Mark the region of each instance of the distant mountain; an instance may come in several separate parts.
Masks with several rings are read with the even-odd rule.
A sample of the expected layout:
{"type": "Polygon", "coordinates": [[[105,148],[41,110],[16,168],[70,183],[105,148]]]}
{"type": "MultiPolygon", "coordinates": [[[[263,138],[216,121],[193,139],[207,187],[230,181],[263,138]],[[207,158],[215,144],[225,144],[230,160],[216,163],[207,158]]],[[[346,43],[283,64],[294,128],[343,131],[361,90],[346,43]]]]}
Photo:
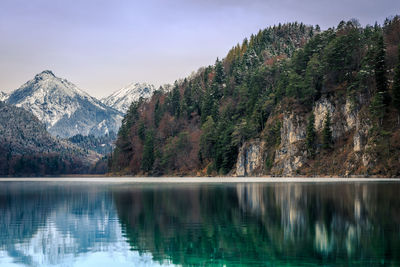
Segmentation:
{"type": "Polygon", "coordinates": [[[122,117],[122,114],[118,111],[105,105],[98,100],[92,97],[67,80],[56,77],[51,71],[47,70],[37,75],[32,79],[10,94],[6,102],[13,105],[20,107],[32,112],[39,120],[45,123],[48,131],[55,136],[66,137],[70,137],[78,134],[87,135],[92,134],[96,136],[100,136],[112,132],[118,132],[122,117]]]}
{"type": "Polygon", "coordinates": [[[31,113],[21,108],[0,102],[0,175],[38,175],[87,172],[85,171],[101,157],[92,151],[86,152],[74,145],[66,141],[57,139],[49,134],[46,130],[45,124],[41,122],[31,113]]]}
{"type": "Polygon", "coordinates": [[[131,103],[140,99],[141,97],[146,99],[152,96],[155,89],[154,85],[149,84],[145,83],[132,83],[115,92],[109,96],[102,99],[101,98],[101,102],[108,106],[112,107],[118,110],[123,113],[126,113],[131,103]]]}
{"type": "Polygon", "coordinates": [[[9,96],[9,95],[1,91],[0,92],[0,101],[5,101],[9,96]]]}

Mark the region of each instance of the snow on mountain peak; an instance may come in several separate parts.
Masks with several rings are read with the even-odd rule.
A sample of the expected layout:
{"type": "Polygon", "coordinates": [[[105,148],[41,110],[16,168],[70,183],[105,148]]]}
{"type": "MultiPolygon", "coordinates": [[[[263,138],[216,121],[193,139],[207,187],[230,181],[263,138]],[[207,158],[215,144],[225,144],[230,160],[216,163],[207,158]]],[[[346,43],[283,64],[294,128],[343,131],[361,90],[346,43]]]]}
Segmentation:
{"type": "Polygon", "coordinates": [[[50,70],[45,70],[35,76],[36,79],[36,77],[39,78],[45,77],[47,76],[56,77],[52,71],[50,70]]]}
{"type": "Polygon", "coordinates": [[[0,101],[6,101],[9,96],[8,94],[1,91],[0,92],[0,101]]]}
{"type": "Polygon", "coordinates": [[[67,137],[77,134],[87,135],[90,134],[100,135],[112,131],[117,132],[122,116],[117,111],[106,106],[98,100],[92,97],[72,83],[62,78],[56,77],[52,71],[46,70],[36,75],[32,80],[27,82],[18,89],[11,93],[6,102],[21,107],[31,112],[43,122],[46,124],[48,129],[52,134],[67,137]],[[107,120],[106,127],[102,127],[103,133],[98,130],[97,124],[104,120],[107,120]],[[70,125],[78,125],[78,127],[73,127],[70,125]]]}
{"type": "Polygon", "coordinates": [[[108,106],[112,107],[124,113],[127,111],[132,102],[137,101],[142,97],[142,98],[146,99],[150,98],[153,94],[155,90],[155,86],[151,84],[143,83],[130,83],[130,84],[113,93],[109,96],[102,99],[101,98],[101,102],[108,106]]]}

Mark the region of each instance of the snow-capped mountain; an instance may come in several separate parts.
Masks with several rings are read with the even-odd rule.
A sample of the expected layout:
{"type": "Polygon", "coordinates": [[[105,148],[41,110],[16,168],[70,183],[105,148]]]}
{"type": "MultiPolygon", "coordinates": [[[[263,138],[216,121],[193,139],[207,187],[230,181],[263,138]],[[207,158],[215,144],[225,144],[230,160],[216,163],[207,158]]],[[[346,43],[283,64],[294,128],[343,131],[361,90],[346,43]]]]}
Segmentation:
{"type": "Polygon", "coordinates": [[[23,108],[31,112],[43,122],[45,123],[49,132],[55,136],[66,137],[70,137],[79,134],[85,135],[92,134],[96,136],[103,135],[112,131],[117,132],[120,126],[122,118],[122,114],[118,111],[105,105],[98,100],[92,97],[67,80],[56,77],[51,71],[47,70],[37,75],[32,79],[10,94],[6,102],[13,105],[23,108]]]}
{"type": "Polygon", "coordinates": [[[0,92],[0,101],[5,101],[9,96],[9,95],[1,91],[0,92]]]}
{"type": "Polygon", "coordinates": [[[145,99],[150,98],[153,94],[155,90],[155,86],[150,84],[144,83],[132,83],[128,85],[115,92],[109,96],[102,99],[101,98],[101,102],[108,106],[112,107],[122,112],[122,113],[126,113],[128,109],[132,102],[139,100],[141,97],[145,99]]]}

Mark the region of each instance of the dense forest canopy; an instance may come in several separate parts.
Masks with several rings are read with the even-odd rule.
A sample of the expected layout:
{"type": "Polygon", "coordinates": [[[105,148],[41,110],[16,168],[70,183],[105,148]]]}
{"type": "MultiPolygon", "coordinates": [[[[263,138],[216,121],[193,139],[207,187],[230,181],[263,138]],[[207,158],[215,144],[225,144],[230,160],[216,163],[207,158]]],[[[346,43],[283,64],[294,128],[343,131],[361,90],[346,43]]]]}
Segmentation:
{"type": "MultiPolygon", "coordinates": [[[[309,120],[305,145],[311,163],[316,154],[325,155],[327,151],[337,151],[338,145],[333,137],[330,114],[326,115],[323,132],[317,133],[314,128],[313,105],[322,97],[343,101],[349,100],[353,109],[362,110],[369,106],[366,112],[371,127],[369,138],[374,145],[370,146],[374,153],[386,158],[392,158],[398,149],[395,144],[400,136],[398,123],[391,123],[392,118],[398,118],[399,106],[400,69],[398,55],[400,39],[400,18],[396,16],[385,21],[383,25],[361,27],[356,20],[340,22],[337,27],[321,31],[319,27],[308,26],[301,23],[280,24],[260,31],[232,48],[223,60],[217,59],[214,65],[199,69],[195,74],[176,82],[169,92],[157,91],[150,101],[140,101],[132,103],[119,131],[115,149],[109,160],[109,171],[114,173],[159,175],[168,174],[227,174],[231,172],[237,160],[239,149],[248,140],[262,139],[266,144],[266,151],[264,173],[268,174],[273,164],[274,153],[281,141],[282,114],[289,111],[306,116],[309,120]],[[385,140],[393,142],[388,149],[385,140]]],[[[389,168],[383,166],[374,171],[382,173],[382,168],[389,168]]]]}

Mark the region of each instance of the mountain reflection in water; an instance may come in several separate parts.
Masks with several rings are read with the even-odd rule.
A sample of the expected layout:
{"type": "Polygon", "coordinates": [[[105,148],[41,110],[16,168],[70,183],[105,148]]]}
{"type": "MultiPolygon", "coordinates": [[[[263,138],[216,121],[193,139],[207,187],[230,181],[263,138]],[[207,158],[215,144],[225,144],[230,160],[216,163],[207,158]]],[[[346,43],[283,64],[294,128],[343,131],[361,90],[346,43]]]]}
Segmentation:
{"type": "Polygon", "coordinates": [[[131,266],[175,265],[241,265],[257,264],[266,265],[310,264],[339,265],[400,265],[400,183],[319,183],[223,184],[161,185],[66,183],[40,183],[2,182],[0,188],[0,265],[16,266],[20,265],[39,266],[59,265],[68,266],[131,266]]]}

